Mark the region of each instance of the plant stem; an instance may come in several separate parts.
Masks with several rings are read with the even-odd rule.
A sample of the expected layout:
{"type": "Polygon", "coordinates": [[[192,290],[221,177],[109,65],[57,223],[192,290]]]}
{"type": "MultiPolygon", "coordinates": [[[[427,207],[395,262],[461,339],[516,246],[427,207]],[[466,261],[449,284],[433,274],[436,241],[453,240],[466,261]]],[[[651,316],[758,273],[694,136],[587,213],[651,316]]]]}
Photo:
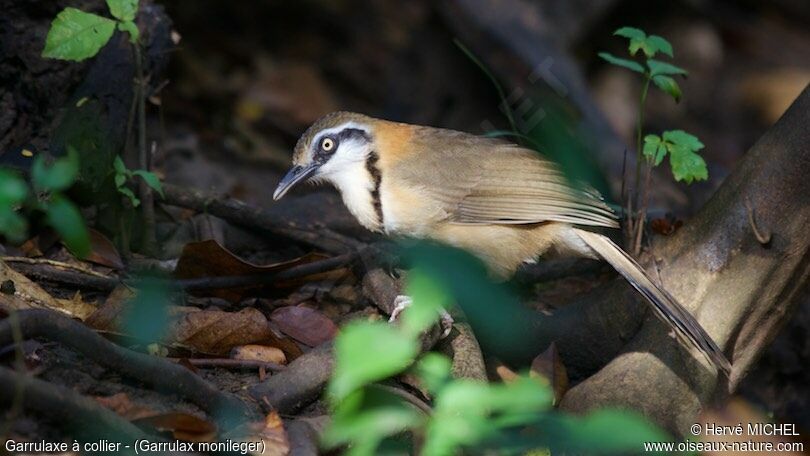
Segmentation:
{"type": "MultiPolygon", "coordinates": [[[[146,113],[145,103],[147,95],[147,84],[145,78],[143,66],[143,57],[139,43],[133,43],[138,91],[138,128],[139,168],[150,172],[150,163],[146,140],[146,113]]],[[[139,191],[143,221],[142,240],[141,244],[142,250],[145,254],[152,255],[156,254],[155,221],[153,193],[142,177],[139,181],[139,191]]]]}
{"type": "MultiPolygon", "coordinates": [[[[630,223],[631,229],[631,238],[633,241],[631,245],[632,251],[636,256],[640,252],[641,236],[644,226],[644,218],[646,215],[646,195],[642,204],[639,203],[639,194],[648,194],[649,179],[646,180],[642,190],[641,175],[642,162],[649,168],[651,165],[648,160],[644,159],[642,147],[642,132],[644,117],[644,106],[651,80],[650,74],[645,73],[645,78],[638,106],[638,120],[636,132],[636,150],[637,154],[633,198],[634,203],[631,207],[628,216],[631,220],[637,214],[635,223],[630,223]],[[632,211],[633,205],[640,212],[635,215],[632,211]]],[[[650,172],[648,168],[648,177],[650,172]]]]}

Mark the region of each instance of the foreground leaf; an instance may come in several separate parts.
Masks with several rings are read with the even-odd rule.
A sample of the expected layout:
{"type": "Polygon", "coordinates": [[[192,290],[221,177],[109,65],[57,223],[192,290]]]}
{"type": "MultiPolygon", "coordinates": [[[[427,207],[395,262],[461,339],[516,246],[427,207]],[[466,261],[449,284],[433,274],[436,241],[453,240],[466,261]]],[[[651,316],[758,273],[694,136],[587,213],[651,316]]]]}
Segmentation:
{"type": "Polygon", "coordinates": [[[384,379],[401,371],[409,366],[418,352],[418,342],[406,336],[389,325],[381,322],[356,322],[346,326],[335,340],[336,367],[328,392],[333,403],[337,403],[357,389],[367,384],[384,379]]]}
{"type": "Polygon", "coordinates": [[[78,152],[71,147],[68,147],[68,152],[66,156],[56,159],[49,165],[45,163],[45,156],[41,154],[36,157],[32,165],[31,174],[34,188],[40,191],[60,191],[69,188],[74,182],[78,176],[79,170],[79,163],[78,152]]]}
{"type": "Polygon", "coordinates": [[[79,258],[85,258],[90,252],[90,237],[81,214],[76,206],[69,200],[65,197],[59,194],[53,194],[47,206],[46,213],[48,224],[55,229],[68,249],[79,258]]]}
{"type": "Polygon", "coordinates": [[[42,54],[43,57],[67,60],[80,61],[93,56],[108,42],[115,29],[115,21],[74,8],[68,7],[58,14],[52,23],[46,39],[46,44],[42,54]]]}

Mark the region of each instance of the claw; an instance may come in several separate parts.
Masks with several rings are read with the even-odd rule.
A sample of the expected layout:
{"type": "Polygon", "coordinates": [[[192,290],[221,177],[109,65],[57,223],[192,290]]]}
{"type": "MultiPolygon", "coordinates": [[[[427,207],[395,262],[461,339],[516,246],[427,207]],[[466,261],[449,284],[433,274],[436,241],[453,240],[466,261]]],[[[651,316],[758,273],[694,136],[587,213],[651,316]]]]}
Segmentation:
{"type": "MultiPolygon", "coordinates": [[[[411,297],[406,295],[398,295],[394,301],[394,307],[391,312],[389,323],[393,323],[397,321],[401,313],[406,309],[411,306],[413,302],[411,297]]],[[[440,312],[440,325],[442,329],[441,339],[445,338],[449,335],[453,328],[454,320],[450,314],[446,310],[442,309],[440,312]]]]}
{"type": "Polygon", "coordinates": [[[412,298],[406,295],[398,295],[394,301],[394,308],[391,313],[389,320],[390,323],[396,322],[400,314],[406,309],[412,305],[412,298]]]}

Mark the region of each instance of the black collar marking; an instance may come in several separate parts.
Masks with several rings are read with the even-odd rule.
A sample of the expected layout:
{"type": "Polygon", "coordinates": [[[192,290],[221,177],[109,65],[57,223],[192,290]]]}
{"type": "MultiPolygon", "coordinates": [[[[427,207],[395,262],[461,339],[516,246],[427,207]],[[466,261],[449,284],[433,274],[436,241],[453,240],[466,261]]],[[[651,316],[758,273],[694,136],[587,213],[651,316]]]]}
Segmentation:
{"type": "Polygon", "coordinates": [[[384,219],[381,202],[380,192],[381,180],[382,176],[377,164],[379,156],[375,151],[371,151],[366,160],[365,166],[371,177],[373,182],[373,188],[371,192],[372,203],[378,220],[380,230],[384,230],[384,219]]]}

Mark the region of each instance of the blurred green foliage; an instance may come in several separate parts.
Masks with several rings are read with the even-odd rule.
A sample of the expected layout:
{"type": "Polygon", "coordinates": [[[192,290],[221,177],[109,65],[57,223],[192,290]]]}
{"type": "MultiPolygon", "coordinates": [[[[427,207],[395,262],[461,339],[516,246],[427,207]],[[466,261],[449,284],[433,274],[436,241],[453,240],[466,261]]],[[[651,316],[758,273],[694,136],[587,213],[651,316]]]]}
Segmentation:
{"type": "Polygon", "coordinates": [[[519,316],[510,315],[500,304],[513,304],[518,301],[504,286],[490,282],[481,263],[465,252],[438,245],[420,242],[406,246],[402,255],[413,268],[409,274],[407,290],[414,304],[403,312],[399,325],[362,321],[352,323],[343,328],[335,341],[336,368],[326,395],[333,409],[333,420],[323,436],[322,444],[330,449],[346,446],[346,454],[357,455],[417,453],[428,456],[491,452],[499,454],[547,453],[606,454],[641,453],[643,441],[663,441],[668,437],[638,415],[620,411],[600,411],[584,417],[572,417],[553,409],[553,393],[546,382],[524,375],[509,383],[489,383],[451,377],[451,361],[443,355],[430,352],[418,360],[419,334],[435,322],[438,309],[453,302],[462,303],[466,314],[480,312],[490,328],[489,336],[527,344],[529,350],[540,352],[544,347],[532,347],[519,316]],[[429,414],[376,383],[409,369],[433,398],[433,410],[429,414]]]}
{"type": "Polygon", "coordinates": [[[18,243],[25,240],[29,223],[21,213],[31,216],[35,213],[44,213],[46,222],[59,234],[67,247],[78,257],[84,257],[90,253],[90,237],[78,207],[65,196],[64,192],[71,188],[76,181],[79,170],[79,155],[74,148],[70,147],[66,156],[48,162],[45,156],[41,154],[36,157],[31,167],[31,190],[21,177],[9,170],[0,170],[0,233],[13,242],[18,243]]]}

